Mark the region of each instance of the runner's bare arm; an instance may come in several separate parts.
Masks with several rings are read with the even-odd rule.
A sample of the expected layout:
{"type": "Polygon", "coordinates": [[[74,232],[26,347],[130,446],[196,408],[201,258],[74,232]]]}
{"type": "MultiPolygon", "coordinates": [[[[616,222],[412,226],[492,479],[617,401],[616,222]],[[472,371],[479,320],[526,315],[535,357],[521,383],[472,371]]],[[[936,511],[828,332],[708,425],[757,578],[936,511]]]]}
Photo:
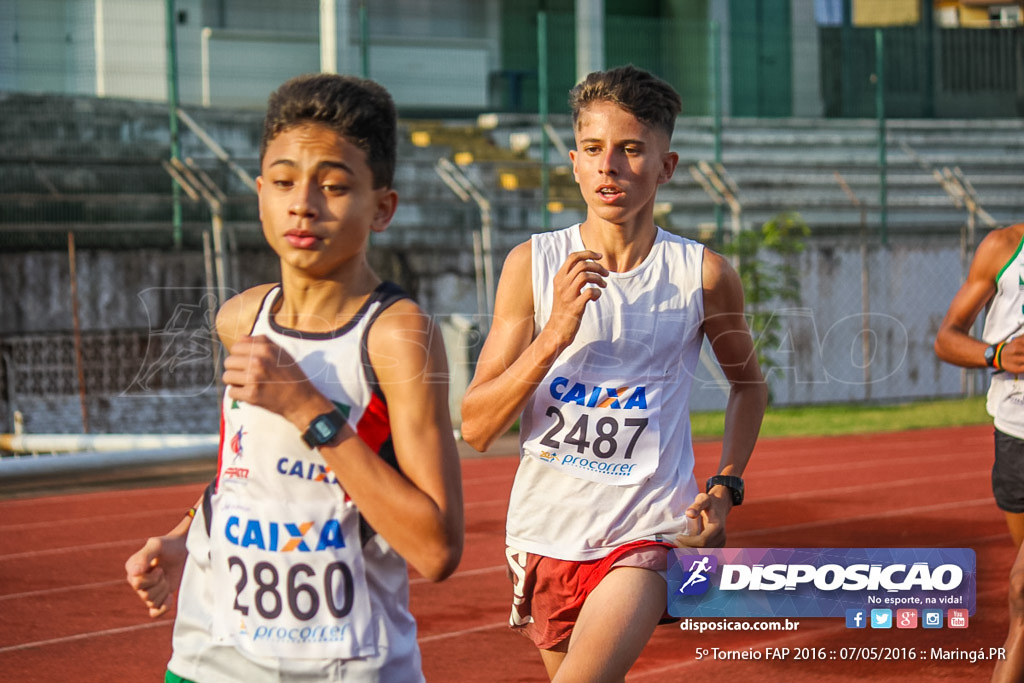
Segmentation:
{"type": "MultiPolygon", "coordinates": [[[[463,521],[459,464],[448,410],[446,361],[439,332],[412,301],[400,301],[382,313],[369,332],[369,355],[388,405],[389,419],[400,472],[391,467],[365,444],[347,424],[332,444],[318,448],[321,455],[369,524],[424,576],[432,580],[442,580],[454,570],[460,560],[463,541],[463,521]]],[[[229,396],[284,416],[296,429],[296,440],[317,415],[335,410],[334,405],[310,382],[296,362],[266,336],[237,338],[225,363],[224,379],[229,396]]]]}
{"type": "Polygon", "coordinates": [[[594,260],[601,256],[592,250],[572,253],[555,276],[555,298],[550,319],[535,336],[531,254],[531,242],[525,242],[514,248],[506,259],[499,282],[492,325],[477,363],[476,373],[467,390],[462,403],[462,437],[475,449],[485,451],[512,426],[532,394],[558,356],[574,340],[586,304],[600,297],[601,290],[584,286],[589,283],[604,287],[607,270],[594,260]]]}
{"type": "Polygon", "coordinates": [[[370,333],[370,359],[388,403],[393,442],[402,476],[390,468],[388,484],[396,489],[392,495],[372,477],[366,477],[351,494],[357,503],[371,495],[376,497],[373,509],[364,511],[368,522],[423,574],[437,581],[454,571],[460,560],[464,541],[464,523],[460,465],[449,410],[447,358],[439,329],[409,300],[392,306],[375,324],[370,333]]]}
{"type": "MultiPolygon", "coordinates": [[[[985,367],[984,354],[988,344],[973,336],[971,329],[976,319],[996,293],[996,281],[1000,270],[1012,256],[1020,240],[1011,227],[991,233],[984,238],[978,248],[965,281],[954,296],[936,335],[934,346],[935,353],[942,360],[961,367],[985,367]]],[[[1005,349],[1002,355],[1004,368],[1020,373],[1024,368],[1020,358],[1024,351],[1024,337],[1012,343],[1012,348],[1005,349]]]]}
{"type": "Polygon", "coordinates": [[[250,333],[261,305],[267,294],[277,285],[270,283],[252,287],[233,297],[223,304],[218,311],[216,319],[216,333],[221,343],[229,354],[236,340],[250,333]]]}
{"type": "MultiPolygon", "coordinates": [[[[128,583],[147,607],[151,617],[158,617],[169,611],[175,594],[178,589],[187,553],[185,545],[186,537],[192,521],[192,515],[186,515],[167,535],[149,538],[143,547],[126,560],[125,567],[128,583]]],[[[201,496],[193,510],[202,504],[201,496]]]]}
{"type": "MultiPolygon", "coordinates": [[[[753,342],[743,311],[743,290],[738,274],[721,255],[705,249],[702,270],[705,315],[704,331],[719,364],[730,385],[730,391],[725,413],[724,435],[718,473],[742,477],[754,447],[767,403],[767,387],[758,364],[753,342]]],[[[725,545],[725,517],[732,506],[730,494],[723,486],[712,488],[710,495],[701,493],[687,511],[689,517],[704,510],[706,517],[705,528],[693,544],[714,547],[725,545]]]]}
{"type": "MultiPolygon", "coordinates": [[[[151,617],[158,617],[168,611],[179,584],[187,553],[185,543],[192,520],[192,516],[186,516],[166,535],[150,537],[144,546],[127,560],[125,566],[128,582],[147,606],[151,617]]],[[[222,344],[229,350],[237,338],[247,333],[251,328],[260,304],[273,285],[261,285],[250,289],[232,298],[219,309],[216,320],[217,334],[222,344]]],[[[201,497],[195,504],[194,509],[198,508],[203,502],[201,497]]]]}

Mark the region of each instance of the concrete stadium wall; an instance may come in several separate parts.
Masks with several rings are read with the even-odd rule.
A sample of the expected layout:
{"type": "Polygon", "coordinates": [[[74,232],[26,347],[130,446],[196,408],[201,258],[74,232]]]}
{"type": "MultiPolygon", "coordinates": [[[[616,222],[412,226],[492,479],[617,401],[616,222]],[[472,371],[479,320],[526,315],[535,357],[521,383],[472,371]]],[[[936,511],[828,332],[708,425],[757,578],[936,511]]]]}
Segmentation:
{"type": "MultiPolygon", "coordinates": [[[[868,401],[888,402],[964,394],[965,389],[982,390],[983,373],[969,374],[966,383],[960,370],[938,361],[931,348],[936,330],[962,279],[960,241],[949,235],[894,239],[886,249],[873,242],[863,255],[856,239],[813,239],[791,263],[800,273],[801,301],[774,309],[782,323],[781,343],[764,351],[773,361],[768,371],[775,405],[868,401]],[[862,302],[861,278],[865,264],[868,271],[868,302],[862,302]],[[863,354],[865,334],[869,340],[867,363],[863,354]]],[[[165,342],[170,349],[196,341],[184,333],[202,324],[186,315],[200,316],[203,276],[201,255],[195,253],[101,251],[80,253],[79,282],[82,331],[129,329],[154,336],[183,335],[165,342]]],[[[467,254],[405,255],[400,264],[385,260],[376,265],[386,277],[401,281],[417,295],[422,305],[445,326],[451,364],[461,386],[468,380],[480,340],[476,331],[487,327],[476,312],[475,288],[467,254]]],[[[71,321],[66,254],[27,252],[0,254],[0,344],[31,334],[70,335],[71,321]]],[[[216,431],[217,400],[213,373],[205,374],[208,360],[199,360],[201,383],[183,388],[151,390],[133,381],[112,395],[87,397],[93,432],[151,431],[176,432],[216,431]]],[[[0,397],[0,431],[9,431],[14,410],[22,411],[29,432],[78,432],[81,424],[77,384],[68,379],[64,390],[50,395],[20,395],[16,372],[8,368],[6,386],[0,397]]],[[[725,391],[715,372],[703,365],[698,370],[692,398],[693,411],[724,408],[725,391]]],[[[276,262],[269,254],[244,254],[246,285],[275,279],[276,262]]],[[[127,375],[145,375],[141,368],[127,375]]]]}

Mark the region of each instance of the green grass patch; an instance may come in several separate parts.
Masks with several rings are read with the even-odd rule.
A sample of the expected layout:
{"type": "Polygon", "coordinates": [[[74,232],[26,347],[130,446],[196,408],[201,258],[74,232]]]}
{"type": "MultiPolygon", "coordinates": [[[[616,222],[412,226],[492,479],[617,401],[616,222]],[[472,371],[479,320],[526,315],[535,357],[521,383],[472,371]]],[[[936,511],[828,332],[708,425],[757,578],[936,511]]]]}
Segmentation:
{"type": "MultiPolygon", "coordinates": [[[[852,403],[820,406],[768,408],[759,434],[764,437],[825,436],[900,431],[918,429],[982,424],[991,423],[991,417],[985,412],[985,396],[966,399],[928,401],[891,405],[861,404],[852,403]]],[[[695,438],[722,438],[724,412],[691,413],[692,430],[695,438]]]]}

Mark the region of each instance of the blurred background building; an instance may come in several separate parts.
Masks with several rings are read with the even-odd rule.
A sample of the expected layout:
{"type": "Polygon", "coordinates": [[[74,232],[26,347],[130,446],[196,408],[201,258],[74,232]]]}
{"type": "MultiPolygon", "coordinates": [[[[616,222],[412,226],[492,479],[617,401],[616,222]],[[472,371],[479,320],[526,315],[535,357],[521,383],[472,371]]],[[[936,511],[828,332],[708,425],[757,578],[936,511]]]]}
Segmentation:
{"type": "Polygon", "coordinates": [[[629,61],[657,72],[683,92],[688,115],[710,114],[716,94],[727,116],[873,116],[874,98],[869,77],[874,71],[875,27],[884,26],[887,113],[889,117],[1015,116],[1022,113],[1021,2],[982,0],[637,0],[624,4],[597,0],[223,0],[6,0],[0,7],[0,90],[164,101],[168,96],[168,78],[175,78],[181,104],[261,108],[271,90],[291,74],[324,70],[366,75],[388,86],[406,115],[538,110],[538,12],[547,14],[548,55],[547,92],[553,111],[564,111],[564,91],[589,70],[629,61]]]}
{"type": "MultiPolygon", "coordinates": [[[[371,255],[380,274],[405,286],[442,324],[451,357],[453,415],[487,326],[497,275],[506,251],[533,232],[571,225],[585,214],[565,153],[573,143],[565,95],[578,78],[593,70],[630,62],[654,72],[678,88],[685,103],[672,143],[681,160],[674,179],[660,189],[656,219],[661,227],[704,242],[776,283],[748,308],[766,326],[755,331],[777,405],[859,401],[879,402],[971,395],[983,387],[983,373],[962,371],[937,361],[931,349],[934,334],[979,242],[990,229],[1024,219],[1024,32],[1021,1],[933,0],[390,0],[1,0],[0,10],[0,433],[20,424],[29,432],[216,431],[220,348],[210,327],[212,311],[236,290],[277,278],[276,261],[262,242],[253,189],[265,97],[281,82],[300,73],[327,71],[370,76],[392,91],[400,111],[399,209],[389,230],[373,237],[371,255]],[[784,248],[764,242],[765,230],[793,230],[784,248]],[[739,254],[740,237],[756,237],[754,253],[739,254]]],[[[693,390],[695,410],[720,408],[725,395],[710,362],[693,390]]]]}

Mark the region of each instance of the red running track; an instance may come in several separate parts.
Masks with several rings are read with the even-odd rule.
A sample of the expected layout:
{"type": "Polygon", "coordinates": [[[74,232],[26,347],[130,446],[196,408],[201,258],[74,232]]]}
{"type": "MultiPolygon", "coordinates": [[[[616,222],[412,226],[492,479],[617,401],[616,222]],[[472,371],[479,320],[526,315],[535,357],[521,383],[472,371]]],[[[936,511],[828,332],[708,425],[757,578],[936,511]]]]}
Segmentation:
{"type": "MultiPolygon", "coordinates": [[[[970,427],[839,438],[761,439],[747,472],[747,502],[730,515],[729,545],[744,547],[972,547],[978,555],[977,611],[966,630],[847,630],[842,619],[802,619],[798,631],[690,633],[672,625],[660,627],[626,680],[648,683],[705,680],[721,674],[740,680],[787,678],[796,681],[885,681],[988,680],[992,661],[882,661],[794,660],[798,648],[906,647],[929,652],[934,646],[964,651],[1001,646],[1007,625],[1006,580],[1015,552],[990,490],[991,427],[970,427]],[[771,647],[790,647],[786,661],[696,659],[697,648],[760,653],[771,647]]],[[[124,580],[123,561],[150,536],[171,528],[205,485],[196,484],[0,500],[0,671],[6,681],[160,681],[170,653],[171,619],[151,620],[124,580]]],[[[465,555],[456,574],[439,585],[412,576],[412,609],[420,625],[420,640],[427,680],[462,683],[539,682],[547,680],[533,645],[505,628],[511,591],[503,566],[503,520],[517,458],[505,454],[463,460],[467,531],[465,555]]],[[[720,444],[703,442],[696,447],[699,479],[714,472],[720,444]]]]}

